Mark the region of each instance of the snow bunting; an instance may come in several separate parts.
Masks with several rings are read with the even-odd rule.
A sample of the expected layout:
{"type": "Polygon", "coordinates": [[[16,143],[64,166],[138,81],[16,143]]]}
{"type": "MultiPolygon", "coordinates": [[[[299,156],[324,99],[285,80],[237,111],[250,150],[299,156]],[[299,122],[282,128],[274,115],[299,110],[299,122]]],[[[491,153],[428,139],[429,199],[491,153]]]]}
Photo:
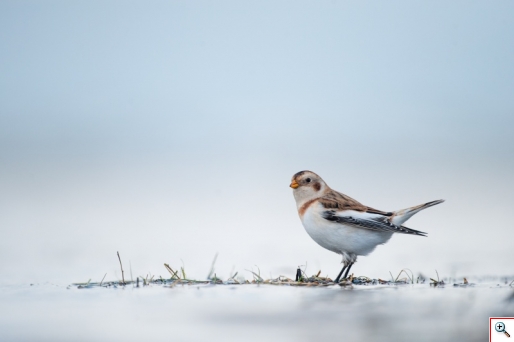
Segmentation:
{"type": "Polygon", "coordinates": [[[337,284],[346,269],[343,279],[347,277],[350,269],[359,255],[367,255],[373,251],[377,245],[386,243],[394,233],[398,233],[425,236],[426,233],[402,226],[402,224],[419,211],[443,202],[445,200],[438,200],[405,209],[392,212],[380,211],[364,205],[350,197],[331,189],[318,175],[310,171],[301,171],[292,176],[291,186],[300,218],[305,229],[312,239],[326,249],[342,255],[343,268],[335,280],[337,284]]]}

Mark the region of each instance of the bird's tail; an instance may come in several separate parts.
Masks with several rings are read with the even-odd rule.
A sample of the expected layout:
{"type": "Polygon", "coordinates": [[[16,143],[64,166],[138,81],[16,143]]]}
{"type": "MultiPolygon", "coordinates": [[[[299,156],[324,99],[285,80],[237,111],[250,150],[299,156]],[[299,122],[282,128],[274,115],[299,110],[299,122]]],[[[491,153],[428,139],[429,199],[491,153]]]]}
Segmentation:
{"type": "Polygon", "coordinates": [[[390,220],[393,224],[400,226],[415,214],[420,211],[433,206],[441,203],[445,201],[443,200],[435,200],[437,201],[433,201],[416,206],[405,209],[400,210],[393,212],[393,214],[390,220]]]}

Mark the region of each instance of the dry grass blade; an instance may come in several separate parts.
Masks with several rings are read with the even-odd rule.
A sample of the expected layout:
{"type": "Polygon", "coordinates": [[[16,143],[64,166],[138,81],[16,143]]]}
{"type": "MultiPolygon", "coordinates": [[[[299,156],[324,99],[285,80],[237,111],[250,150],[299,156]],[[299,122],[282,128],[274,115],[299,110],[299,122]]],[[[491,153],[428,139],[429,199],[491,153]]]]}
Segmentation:
{"type": "Polygon", "coordinates": [[[78,287],[79,289],[84,288],[89,288],[90,286],[91,279],[89,279],[88,282],[83,285],[79,285],[78,287]]]}
{"type": "Polygon", "coordinates": [[[401,274],[403,273],[407,276],[409,280],[412,284],[414,283],[413,280],[414,279],[412,271],[409,269],[402,269],[394,281],[395,283],[399,281],[398,280],[401,274]],[[411,275],[410,275],[405,271],[407,270],[411,272],[411,275]]]}
{"type": "Polygon", "coordinates": [[[168,264],[164,263],[165,268],[166,268],[171,275],[171,279],[176,279],[176,280],[180,279],[177,273],[179,271],[174,271],[168,264]]]}
{"type": "Polygon", "coordinates": [[[106,272],[99,285],[100,286],[102,286],[102,284],[107,274],[106,272]]]}
{"type": "Polygon", "coordinates": [[[252,273],[254,277],[254,281],[255,280],[258,282],[263,282],[264,280],[260,277],[261,276],[257,274],[251,270],[245,269],[247,271],[252,273]]]}
{"type": "Polygon", "coordinates": [[[117,253],[119,259],[120,265],[120,266],[122,274],[122,284],[125,285],[124,274],[124,273],[121,260],[119,253],[118,251],[117,253]]]}
{"type": "Polygon", "coordinates": [[[440,286],[441,286],[445,285],[444,281],[439,279],[439,276],[437,270],[435,270],[437,275],[437,280],[436,280],[432,278],[429,279],[433,282],[430,285],[435,287],[440,286]]]}
{"type": "Polygon", "coordinates": [[[211,279],[212,276],[214,272],[214,268],[218,255],[218,253],[216,253],[212,262],[211,265],[207,278],[207,279],[211,279]]]}

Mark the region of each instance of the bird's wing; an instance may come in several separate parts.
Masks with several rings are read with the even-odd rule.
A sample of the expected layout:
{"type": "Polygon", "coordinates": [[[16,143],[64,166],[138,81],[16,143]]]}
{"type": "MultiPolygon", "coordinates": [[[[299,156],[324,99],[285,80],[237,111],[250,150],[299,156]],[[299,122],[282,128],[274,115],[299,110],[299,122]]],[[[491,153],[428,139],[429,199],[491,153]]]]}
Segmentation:
{"type": "Polygon", "coordinates": [[[348,196],[334,190],[330,189],[331,190],[322,197],[318,199],[325,209],[344,210],[354,210],[360,212],[366,212],[372,214],[376,214],[384,216],[391,216],[394,214],[391,212],[386,212],[371,208],[362,204],[356,200],[348,196]]]}
{"type": "Polygon", "coordinates": [[[357,228],[367,229],[376,231],[389,232],[426,236],[427,233],[408,228],[404,226],[399,226],[394,224],[389,221],[388,216],[377,213],[373,213],[364,211],[348,210],[337,210],[332,209],[326,210],[322,213],[323,218],[329,221],[357,228]]]}

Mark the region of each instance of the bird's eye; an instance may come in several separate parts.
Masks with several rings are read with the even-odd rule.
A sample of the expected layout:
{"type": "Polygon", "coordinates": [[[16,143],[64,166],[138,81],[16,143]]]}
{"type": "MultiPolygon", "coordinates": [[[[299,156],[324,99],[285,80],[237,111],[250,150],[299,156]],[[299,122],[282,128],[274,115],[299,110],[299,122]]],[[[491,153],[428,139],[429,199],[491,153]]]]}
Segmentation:
{"type": "Polygon", "coordinates": [[[311,180],[312,179],[308,178],[306,180],[307,183],[311,182],[311,180]]]}

